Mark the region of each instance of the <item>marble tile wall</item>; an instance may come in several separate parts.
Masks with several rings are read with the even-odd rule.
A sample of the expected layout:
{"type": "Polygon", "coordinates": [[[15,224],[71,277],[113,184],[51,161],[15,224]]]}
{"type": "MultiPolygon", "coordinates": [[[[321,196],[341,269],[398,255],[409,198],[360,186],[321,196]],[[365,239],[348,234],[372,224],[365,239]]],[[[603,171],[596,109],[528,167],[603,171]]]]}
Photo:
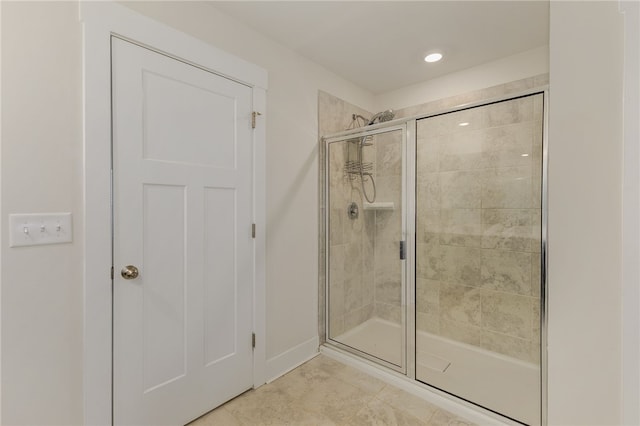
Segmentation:
{"type": "MultiPolygon", "coordinates": [[[[329,165],[328,169],[329,195],[327,210],[329,217],[329,241],[328,250],[329,272],[329,331],[331,339],[348,331],[374,316],[400,324],[402,315],[401,304],[401,262],[398,256],[402,222],[400,205],[402,192],[401,179],[401,133],[397,131],[374,136],[369,145],[363,148],[363,160],[372,164],[377,202],[393,202],[395,208],[391,210],[379,210],[365,209],[363,205],[368,204],[363,194],[360,177],[345,173],[344,168],[346,161],[356,159],[358,155],[358,141],[332,143],[329,148],[329,165]],[[355,200],[360,209],[359,217],[353,220],[347,216],[347,206],[355,200]]],[[[322,134],[336,132],[357,126],[352,121],[352,114],[360,114],[366,117],[373,115],[328,94],[319,92],[319,127],[322,134]]],[[[373,187],[370,179],[365,179],[365,188],[369,197],[373,197],[373,187]]],[[[322,274],[321,287],[325,284],[322,274]]],[[[321,254],[325,250],[321,244],[321,254]]],[[[321,236],[324,231],[321,224],[321,236]]]]}
{"type": "MultiPolygon", "coordinates": [[[[334,338],[355,327],[372,317],[375,311],[373,269],[374,240],[373,235],[375,220],[374,212],[364,211],[362,191],[359,179],[344,172],[345,161],[355,159],[357,154],[357,144],[352,142],[338,142],[330,145],[328,152],[330,165],[326,171],[320,166],[320,206],[329,216],[329,229],[324,231],[324,220],[320,220],[320,290],[319,295],[320,311],[324,313],[325,287],[325,267],[323,256],[328,255],[329,284],[329,337],[334,338]],[[359,207],[359,215],[357,219],[350,219],[347,213],[348,205],[355,200],[359,207]],[[324,206],[324,171],[328,175],[329,193],[328,205],[324,206]],[[324,232],[329,232],[328,248],[324,247],[324,232]]],[[[320,90],[318,100],[320,136],[337,132],[356,126],[351,114],[358,114],[367,117],[373,114],[320,90]]],[[[319,326],[322,336],[325,331],[324,316],[321,316],[319,326]]],[[[368,157],[375,156],[375,147],[366,147],[368,157]]],[[[324,165],[324,150],[320,149],[321,165],[324,165]]],[[[373,158],[365,158],[367,162],[373,158]]]]}
{"type": "Polygon", "coordinates": [[[540,247],[541,222],[540,199],[542,158],[542,95],[535,95],[454,113],[419,120],[417,132],[417,285],[416,289],[417,329],[429,332],[533,363],[539,363],[540,247]]]}
{"type": "Polygon", "coordinates": [[[402,135],[400,131],[396,131],[376,135],[375,139],[376,189],[377,187],[376,202],[388,203],[393,202],[393,210],[374,210],[375,229],[372,233],[375,245],[374,262],[374,274],[373,278],[375,287],[374,299],[376,317],[399,324],[402,322],[402,262],[399,257],[399,244],[402,234],[402,135]]]}
{"type": "MultiPolygon", "coordinates": [[[[418,207],[417,240],[416,324],[417,328],[530,362],[539,363],[540,234],[542,99],[530,98],[516,105],[498,104],[486,111],[473,109],[462,112],[454,119],[471,124],[449,131],[453,114],[445,115],[429,124],[424,120],[417,153],[420,170],[417,177],[418,207]],[[429,135],[430,143],[424,143],[425,135],[429,135]],[[530,156],[522,155],[528,147],[530,156]]],[[[338,334],[374,315],[396,322],[401,314],[393,287],[394,266],[385,264],[383,259],[394,259],[399,249],[390,236],[398,221],[391,211],[361,211],[362,223],[352,222],[340,211],[353,191],[361,197],[353,183],[339,182],[340,170],[334,168],[335,204],[324,206],[324,149],[319,149],[319,202],[322,218],[327,210],[337,225],[330,236],[332,267],[341,279],[337,279],[330,303],[336,316],[332,328],[338,334]],[[355,255],[358,264],[362,261],[361,279],[353,280],[340,261],[355,255]],[[360,251],[353,245],[352,241],[361,241],[360,251]]],[[[397,118],[432,114],[464,104],[506,96],[548,84],[548,74],[533,77],[395,111],[397,118]]],[[[372,114],[320,90],[319,95],[319,136],[349,129],[353,112],[367,117],[372,114]]],[[[400,195],[394,179],[401,164],[395,161],[394,143],[381,141],[374,149],[368,148],[366,161],[376,163],[376,176],[380,200],[400,195]]],[[[325,339],[325,222],[320,220],[319,328],[321,340],[325,339]]],[[[342,164],[348,149],[336,149],[334,164],[342,164]]]]}

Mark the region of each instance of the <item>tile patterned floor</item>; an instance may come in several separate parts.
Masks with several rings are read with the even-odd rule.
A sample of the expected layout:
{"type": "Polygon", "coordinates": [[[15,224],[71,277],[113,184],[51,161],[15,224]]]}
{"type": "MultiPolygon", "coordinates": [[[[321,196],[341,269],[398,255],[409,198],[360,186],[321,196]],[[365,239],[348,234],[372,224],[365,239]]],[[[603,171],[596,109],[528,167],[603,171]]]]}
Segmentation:
{"type": "Polygon", "coordinates": [[[245,393],[188,425],[195,426],[311,425],[378,425],[382,426],[403,425],[430,426],[472,426],[470,422],[443,410],[417,397],[325,356],[320,355],[271,383],[245,393]]]}

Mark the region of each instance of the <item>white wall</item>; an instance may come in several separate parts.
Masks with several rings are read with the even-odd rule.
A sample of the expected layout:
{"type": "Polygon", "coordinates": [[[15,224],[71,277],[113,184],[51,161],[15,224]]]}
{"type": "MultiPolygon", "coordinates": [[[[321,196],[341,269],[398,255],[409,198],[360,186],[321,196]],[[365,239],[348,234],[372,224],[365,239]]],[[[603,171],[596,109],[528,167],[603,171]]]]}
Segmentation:
{"type": "Polygon", "coordinates": [[[548,64],[549,53],[548,46],[542,46],[537,48],[450,74],[424,82],[408,86],[376,96],[376,110],[398,109],[421,104],[486,88],[547,73],[549,69],[548,64]]]}
{"type": "Polygon", "coordinates": [[[1,278],[2,282],[2,385],[1,389],[2,425],[77,424],[81,422],[82,387],[81,374],[82,357],[81,334],[82,330],[81,235],[80,211],[81,177],[81,33],[77,22],[78,8],[74,3],[24,3],[2,2],[2,139],[1,154],[2,210],[1,214],[2,240],[1,278]],[[8,248],[8,213],[59,212],[74,212],[74,242],[70,244],[34,247],[8,248]]]}
{"type": "MultiPolygon", "coordinates": [[[[1,392],[2,424],[79,424],[82,420],[82,273],[81,220],[82,182],[81,27],[79,23],[77,2],[2,2],[2,144],[1,148],[2,216],[2,372],[1,392]],[[70,211],[74,214],[74,243],[67,245],[9,249],[6,230],[8,213],[47,212],[70,211]]],[[[267,337],[268,374],[275,375],[303,360],[317,349],[317,273],[318,257],[317,234],[317,89],[340,94],[351,102],[370,109],[374,100],[369,93],[265,38],[203,3],[140,3],[131,7],[267,69],[269,73],[267,120],[267,337]]]]}
{"type": "Polygon", "coordinates": [[[549,423],[555,425],[614,425],[621,423],[621,360],[622,170],[622,79],[623,54],[622,21],[617,2],[551,2],[550,45],[549,194],[549,329],[548,342],[549,364],[549,423]]]}

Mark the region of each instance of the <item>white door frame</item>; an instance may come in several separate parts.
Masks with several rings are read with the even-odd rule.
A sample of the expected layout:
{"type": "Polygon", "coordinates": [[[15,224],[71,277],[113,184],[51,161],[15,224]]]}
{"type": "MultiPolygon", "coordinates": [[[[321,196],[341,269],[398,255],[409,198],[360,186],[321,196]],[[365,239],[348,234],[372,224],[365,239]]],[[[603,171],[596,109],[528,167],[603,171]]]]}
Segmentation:
{"type": "Polygon", "coordinates": [[[84,146],[83,187],[84,227],[83,300],[84,304],[83,325],[83,391],[84,424],[99,425],[112,424],[112,301],[111,276],[112,256],[110,175],[111,159],[111,38],[112,34],[165,53],[185,62],[190,63],[249,86],[253,88],[253,110],[262,113],[253,135],[253,203],[254,207],[253,216],[257,231],[254,247],[254,290],[253,325],[257,338],[254,353],[254,387],[264,384],[266,376],[265,327],[265,226],[266,222],[265,201],[265,130],[264,115],[266,107],[267,72],[263,69],[112,2],[81,2],[80,16],[83,26],[84,146]]]}

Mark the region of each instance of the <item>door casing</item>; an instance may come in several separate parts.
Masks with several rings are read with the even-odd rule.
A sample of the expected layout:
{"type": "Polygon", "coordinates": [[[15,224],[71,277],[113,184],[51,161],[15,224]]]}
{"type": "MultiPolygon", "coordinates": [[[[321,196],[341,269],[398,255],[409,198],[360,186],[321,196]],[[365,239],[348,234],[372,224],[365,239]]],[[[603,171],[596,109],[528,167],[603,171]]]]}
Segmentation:
{"type": "Polygon", "coordinates": [[[256,235],[253,271],[254,279],[254,331],[256,335],[253,382],[255,388],[266,382],[265,319],[266,308],[265,287],[265,138],[267,73],[264,69],[228,54],[210,45],[136,13],[123,6],[108,2],[81,2],[79,15],[83,25],[83,57],[84,145],[82,234],[85,251],[83,262],[83,301],[84,305],[83,324],[83,383],[84,395],[83,408],[85,424],[112,424],[112,293],[111,176],[111,36],[115,35],[185,62],[250,86],[253,90],[253,110],[261,113],[253,135],[253,200],[256,235]]]}

